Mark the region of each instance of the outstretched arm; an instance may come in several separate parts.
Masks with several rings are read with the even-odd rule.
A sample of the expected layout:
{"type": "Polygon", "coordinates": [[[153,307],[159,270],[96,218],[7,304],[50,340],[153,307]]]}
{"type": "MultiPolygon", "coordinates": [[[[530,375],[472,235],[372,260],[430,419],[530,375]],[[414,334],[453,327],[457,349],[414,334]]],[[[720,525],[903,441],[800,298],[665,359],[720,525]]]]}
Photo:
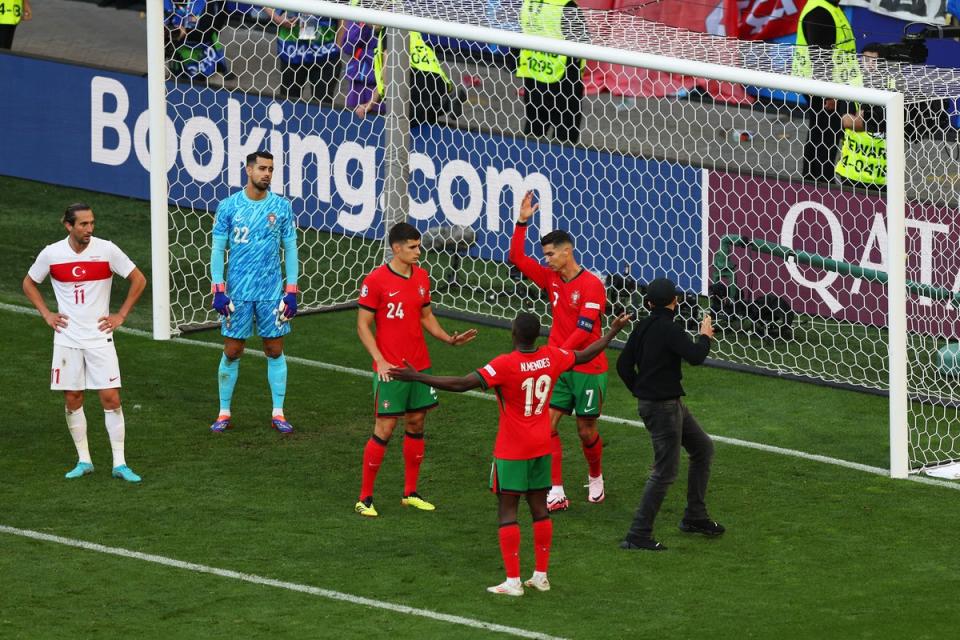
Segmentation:
{"type": "Polygon", "coordinates": [[[629,313],[624,313],[617,317],[612,323],[608,331],[599,339],[595,341],[584,349],[574,353],[575,357],[574,365],[579,365],[591,361],[603,351],[617,334],[631,321],[632,317],[629,313]]]}
{"type": "Polygon", "coordinates": [[[441,390],[457,392],[462,392],[481,387],[481,378],[474,372],[460,377],[452,376],[436,376],[417,371],[406,362],[404,367],[396,367],[390,370],[390,376],[394,379],[407,381],[420,382],[441,390]]]}
{"type": "Polygon", "coordinates": [[[427,332],[435,338],[443,342],[452,346],[459,346],[471,341],[477,336],[477,329],[470,329],[462,333],[456,331],[452,335],[447,333],[440,325],[430,306],[423,306],[421,314],[421,325],[427,332]]]}

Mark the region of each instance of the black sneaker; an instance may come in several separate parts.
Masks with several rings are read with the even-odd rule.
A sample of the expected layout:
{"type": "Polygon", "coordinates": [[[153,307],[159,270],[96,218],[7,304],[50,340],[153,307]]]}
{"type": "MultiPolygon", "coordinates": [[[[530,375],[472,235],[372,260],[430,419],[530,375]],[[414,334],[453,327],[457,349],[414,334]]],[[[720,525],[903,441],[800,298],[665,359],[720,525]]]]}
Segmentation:
{"type": "Polygon", "coordinates": [[[665,551],[668,549],[663,544],[652,538],[646,538],[644,539],[625,539],[619,545],[621,549],[632,550],[665,551]]]}
{"type": "Polygon", "coordinates": [[[701,534],[710,537],[716,537],[721,535],[725,532],[725,528],[717,522],[708,519],[694,520],[690,520],[682,519],[679,525],[679,529],[683,532],[701,534]]]}

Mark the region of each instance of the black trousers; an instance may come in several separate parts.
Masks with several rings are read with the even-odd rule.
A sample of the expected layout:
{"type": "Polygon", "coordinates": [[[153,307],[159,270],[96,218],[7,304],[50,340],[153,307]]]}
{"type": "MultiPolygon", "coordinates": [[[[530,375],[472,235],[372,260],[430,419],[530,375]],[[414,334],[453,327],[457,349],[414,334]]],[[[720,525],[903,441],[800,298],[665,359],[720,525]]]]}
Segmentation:
{"type": "Polygon", "coordinates": [[[12,48],[12,43],[17,25],[10,25],[6,24],[4,25],[0,25],[0,49],[8,50],[12,48]]]}
{"type": "Polygon", "coordinates": [[[308,86],[312,87],[311,92],[313,101],[332,104],[338,87],[340,64],[339,58],[335,56],[307,64],[291,64],[280,60],[281,84],[287,99],[297,101],[304,95],[304,89],[308,86]]]}
{"type": "Polygon", "coordinates": [[[817,96],[807,96],[808,104],[806,119],[809,131],[807,140],[804,146],[802,174],[805,179],[828,183],[834,179],[836,164],[843,133],[842,125],[843,103],[838,101],[836,109],[827,111],[824,106],[824,98],[817,96]]]}
{"type": "Polygon", "coordinates": [[[681,447],[687,451],[690,461],[688,473],[687,504],[684,519],[697,520],[709,518],[705,503],[705,499],[714,449],[713,442],[679,398],[674,400],[660,401],[638,401],[638,412],[651,436],[654,455],[653,469],[646,483],[643,496],[626,536],[628,540],[636,541],[652,537],[654,522],[669,488],[678,475],[681,447]]]}
{"type": "Polygon", "coordinates": [[[582,116],[581,105],[584,93],[584,88],[579,60],[572,60],[568,62],[565,76],[555,83],[542,83],[530,78],[524,78],[524,97],[526,121],[524,127],[524,134],[541,137],[547,135],[552,127],[554,136],[559,143],[575,144],[579,141],[582,116]]]}

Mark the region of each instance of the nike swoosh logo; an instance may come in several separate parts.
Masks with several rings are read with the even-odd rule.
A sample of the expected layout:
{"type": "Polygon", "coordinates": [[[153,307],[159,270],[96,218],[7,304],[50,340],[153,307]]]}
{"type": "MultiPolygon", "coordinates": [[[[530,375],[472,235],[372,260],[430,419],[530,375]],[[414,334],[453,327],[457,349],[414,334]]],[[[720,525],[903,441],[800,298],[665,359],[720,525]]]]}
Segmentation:
{"type": "Polygon", "coordinates": [[[400,293],[401,292],[397,291],[388,294],[389,297],[392,297],[400,293]]]}
{"type": "Polygon", "coordinates": [[[79,283],[81,284],[76,284],[74,285],[75,289],[80,288],[86,285],[84,284],[86,283],[79,283]]]}
{"type": "Polygon", "coordinates": [[[119,376],[115,377],[113,377],[109,379],[109,382],[112,382],[119,379],[119,376]]]}

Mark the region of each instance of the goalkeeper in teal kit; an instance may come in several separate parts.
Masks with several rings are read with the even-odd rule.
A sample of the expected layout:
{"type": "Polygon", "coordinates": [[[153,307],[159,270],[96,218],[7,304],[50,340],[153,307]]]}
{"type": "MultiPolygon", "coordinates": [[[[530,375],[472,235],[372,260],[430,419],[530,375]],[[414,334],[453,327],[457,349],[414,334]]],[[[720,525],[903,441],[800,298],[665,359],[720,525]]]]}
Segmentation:
{"type": "Polygon", "coordinates": [[[267,359],[267,374],[273,402],[272,427],[281,433],[291,433],[294,429],[284,416],[283,407],[286,389],[287,366],[283,352],[283,337],[290,332],[289,320],[297,314],[297,293],[298,263],[296,237],[296,221],[289,201],[269,191],[274,169],[272,155],[264,150],[247,155],[246,172],[248,179],[245,188],[220,202],[215,217],[211,263],[211,276],[214,296],[213,307],[220,314],[224,348],[218,372],[220,407],[217,419],[210,427],[210,432],[219,433],[231,428],[231,401],[239,370],[239,359],[244,350],[245,342],[253,333],[255,324],[267,359]],[[225,273],[225,253],[229,248],[229,261],[225,273]],[[286,269],[281,273],[281,249],[286,269]]]}

